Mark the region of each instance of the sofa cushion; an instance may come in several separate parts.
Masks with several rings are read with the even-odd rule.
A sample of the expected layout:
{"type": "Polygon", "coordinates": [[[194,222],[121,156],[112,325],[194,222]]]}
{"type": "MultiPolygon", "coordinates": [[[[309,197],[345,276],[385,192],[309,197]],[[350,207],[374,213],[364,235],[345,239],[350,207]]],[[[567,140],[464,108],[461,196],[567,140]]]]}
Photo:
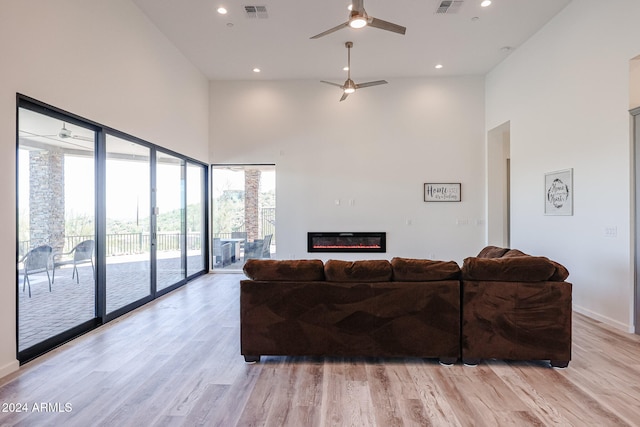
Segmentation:
{"type": "Polygon", "coordinates": [[[392,277],[392,271],[391,264],[386,260],[367,260],[355,261],[329,260],[325,263],[324,270],[325,276],[327,281],[342,282],[381,282],[390,281],[392,277]]]}
{"type": "Polygon", "coordinates": [[[500,258],[493,258],[489,259],[485,258],[470,257],[465,259],[461,270],[463,279],[468,280],[497,281],[514,281],[531,282],[546,281],[550,279],[557,269],[547,257],[523,256],[518,257],[500,258]]]}
{"type": "Polygon", "coordinates": [[[508,251],[501,256],[501,258],[507,258],[521,256],[528,256],[528,254],[526,254],[523,252],[517,249],[509,249],[508,251]]]}
{"type": "Polygon", "coordinates": [[[509,251],[509,248],[502,248],[494,246],[485,246],[487,247],[483,248],[477,256],[479,258],[498,258],[502,257],[505,253],[509,251]]]}
{"type": "Polygon", "coordinates": [[[245,262],[243,270],[245,274],[249,279],[267,281],[324,281],[324,266],[322,260],[282,260],[260,259],[250,259],[245,262]]]}
{"type": "Polygon", "coordinates": [[[424,259],[415,259],[395,257],[391,260],[393,274],[393,281],[400,281],[412,282],[423,281],[433,281],[453,279],[458,279],[460,275],[460,269],[458,265],[455,261],[440,261],[424,259]]]}
{"type": "Polygon", "coordinates": [[[569,276],[569,273],[567,269],[561,264],[552,260],[549,261],[554,265],[555,269],[554,274],[547,280],[552,281],[557,281],[561,282],[566,280],[569,276]]]}

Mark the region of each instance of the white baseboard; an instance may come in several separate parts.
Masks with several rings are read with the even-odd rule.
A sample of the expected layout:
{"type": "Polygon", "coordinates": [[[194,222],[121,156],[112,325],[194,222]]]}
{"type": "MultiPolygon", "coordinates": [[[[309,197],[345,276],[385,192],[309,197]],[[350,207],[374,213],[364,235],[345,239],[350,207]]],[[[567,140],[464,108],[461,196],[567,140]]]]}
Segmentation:
{"type": "Polygon", "coordinates": [[[18,360],[14,360],[14,361],[8,363],[3,366],[0,367],[0,378],[2,378],[18,370],[20,365],[19,364],[18,360]]]}
{"type": "Polygon", "coordinates": [[[626,324],[602,315],[580,306],[573,304],[573,310],[579,313],[601,322],[620,330],[630,333],[634,333],[635,329],[634,325],[626,324]]]}

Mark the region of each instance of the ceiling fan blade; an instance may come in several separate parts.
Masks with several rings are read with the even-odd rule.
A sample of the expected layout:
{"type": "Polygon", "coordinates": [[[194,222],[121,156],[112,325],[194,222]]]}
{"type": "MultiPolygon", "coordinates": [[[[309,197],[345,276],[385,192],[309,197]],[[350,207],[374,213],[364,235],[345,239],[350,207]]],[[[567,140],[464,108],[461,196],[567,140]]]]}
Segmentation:
{"type": "Polygon", "coordinates": [[[342,89],[343,89],[343,85],[338,84],[331,82],[326,81],[322,81],[320,82],[325,83],[331,85],[336,86],[342,89]]]}
{"type": "Polygon", "coordinates": [[[348,96],[349,94],[345,92],[343,92],[343,94],[341,98],[340,97],[340,102],[345,100],[348,96]]]}
{"type": "Polygon", "coordinates": [[[316,39],[332,33],[348,26],[350,24],[347,22],[344,23],[339,25],[323,32],[309,38],[312,39],[316,39]]]}
{"type": "Polygon", "coordinates": [[[72,135],[71,138],[74,139],[81,140],[89,142],[94,142],[95,140],[95,139],[90,137],[78,135],[72,135]]]}
{"type": "Polygon", "coordinates": [[[373,86],[385,84],[389,83],[388,82],[384,80],[377,80],[379,81],[374,81],[357,84],[355,85],[356,87],[356,89],[373,86]]]}
{"type": "Polygon", "coordinates": [[[406,32],[406,28],[402,26],[389,22],[375,18],[369,16],[368,21],[369,26],[389,31],[404,35],[406,32]]]}

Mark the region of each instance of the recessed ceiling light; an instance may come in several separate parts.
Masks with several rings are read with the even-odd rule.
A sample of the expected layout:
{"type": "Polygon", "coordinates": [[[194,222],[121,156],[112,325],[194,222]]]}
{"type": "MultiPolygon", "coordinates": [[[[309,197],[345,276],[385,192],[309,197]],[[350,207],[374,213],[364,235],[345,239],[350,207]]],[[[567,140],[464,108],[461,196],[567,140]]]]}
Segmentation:
{"type": "Polygon", "coordinates": [[[492,4],[492,1],[490,0],[483,0],[480,5],[482,6],[480,7],[487,7],[492,4]]]}
{"type": "Polygon", "coordinates": [[[351,5],[350,3],[347,8],[349,11],[352,11],[353,7],[352,3],[351,5]]]}
{"type": "Polygon", "coordinates": [[[348,71],[349,69],[348,65],[347,67],[346,65],[344,68],[343,66],[343,71],[348,71]]]}
{"type": "Polygon", "coordinates": [[[223,7],[219,7],[217,10],[218,13],[222,15],[224,15],[228,13],[227,9],[223,7]]]}
{"type": "Polygon", "coordinates": [[[433,68],[439,69],[443,68],[443,65],[442,64],[438,64],[433,68]]]}
{"type": "Polygon", "coordinates": [[[257,68],[253,68],[253,72],[256,73],[260,73],[261,71],[261,69],[256,67],[257,68]]]}

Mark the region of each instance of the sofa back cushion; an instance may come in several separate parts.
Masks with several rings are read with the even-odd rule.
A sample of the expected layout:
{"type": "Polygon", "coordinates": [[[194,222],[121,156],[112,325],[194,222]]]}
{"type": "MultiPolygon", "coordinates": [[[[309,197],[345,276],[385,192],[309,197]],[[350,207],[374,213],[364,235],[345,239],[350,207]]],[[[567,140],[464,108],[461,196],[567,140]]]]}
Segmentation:
{"type": "Polygon", "coordinates": [[[393,281],[400,281],[412,282],[425,281],[433,281],[454,279],[458,279],[460,275],[460,269],[458,265],[455,261],[440,261],[424,259],[415,259],[394,257],[391,262],[393,273],[393,281]]]}
{"type": "Polygon", "coordinates": [[[509,251],[509,248],[502,248],[494,246],[485,246],[487,247],[483,248],[477,256],[479,258],[498,258],[502,257],[505,253],[509,251]]]}
{"type": "Polygon", "coordinates": [[[527,256],[529,255],[517,249],[510,249],[502,255],[501,258],[506,258],[522,256],[527,256]]]}
{"type": "Polygon", "coordinates": [[[243,271],[248,278],[253,280],[270,281],[322,281],[325,279],[324,274],[324,266],[322,260],[282,260],[260,259],[249,259],[244,263],[243,271]]]}
{"type": "Polygon", "coordinates": [[[564,281],[568,278],[569,274],[569,271],[561,264],[552,260],[549,261],[554,265],[555,269],[554,274],[547,280],[552,281],[564,281]]]}
{"type": "Polygon", "coordinates": [[[525,256],[518,257],[498,258],[491,258],[491,259],[472,257],[465,259],[461,270],[463,280],[496,281],[512,281],[531,282],[546,281],[550,279],[557,269],[547,257],[525,256]]]}
{"type": "Polygon", "coordinates": [[[329,260],[325,263],[324,270],[325,277],[327,281],[342,282],[381,282],[390,281],[392,277],[392,271],[391,264],[386,260],[367,260],[355,261],[329,260]]]}

